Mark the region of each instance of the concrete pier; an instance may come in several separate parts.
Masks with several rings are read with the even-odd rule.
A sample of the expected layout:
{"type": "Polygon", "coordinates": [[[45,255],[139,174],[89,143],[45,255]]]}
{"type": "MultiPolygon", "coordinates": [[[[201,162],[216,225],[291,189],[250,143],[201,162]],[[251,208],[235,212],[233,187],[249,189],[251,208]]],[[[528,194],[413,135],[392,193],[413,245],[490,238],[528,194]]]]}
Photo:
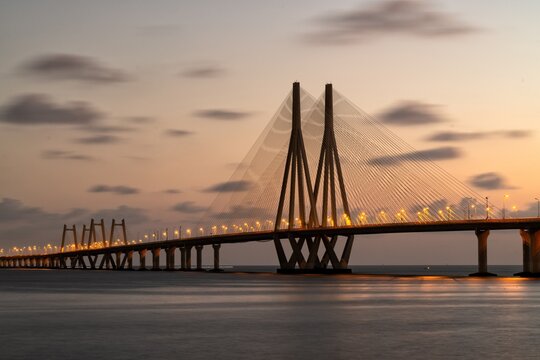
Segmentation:
{"type": "Polygon", "coordinates": [[[540,229],[530,229],[529,232],[531,243],[531,270],[534,277],[540,277],[540,229]]]}
{"type": "Polygon", "coordinates": [[[160,262],[160,255],[161,249],[159,248],[156,248],[152,249],[152,270],[155,271],[161,270],[159,260],[160,262]]]}
{"type": "Polygon", "coordinates": [[[127,261],[126,259],[126,264],[125,268],[128,270],[133,270],[133,251],[131,250],[126,253],[127,261]]]}
{"type": "Polygon", "coordinates": [[[523,270],[513,275],[518,276],[527,277],[532,274],[532,269],[531,246],[531,235],[529,231],[524,229],[520,229],[519,231],[522,242],[523,270]]]}
{"type": "Polygon", "coordinates": [[[212,271],[217,272],[223,271],[220,268],[220,255],[219,253],[221,245],[219,244],[212,244],[212,247],[214,251],[214,266],[212,270],[212,271]]]}
{"type": "Polygon", "coordinates": [[[146,256],[147,250],[145,249],[138,251],[139,255],[139,264],[140,262],[139,270],[146,270],[146,256]]]}
{"type": "Polygon", "coordinates": [[[170,271],[175,270],[175,253],[176,249],[175,247],[171,247],[166,249],[166,270],[170,271]]]}
{"type": "Polygon", "coordinates": [[[186,269],[184,270],[191,270],[192,266],[191,257],[192,250],[192,246],[186,246],[185,261],[186,269]]]}
{"type": "Polygon", "coordinates": [[[185,247],[181,247],[180,249],[181,255],[181,270],[186,270],[186,249],[185,247]]]}
{"type": "Polygon", "coordinates": [[[197,245],[195,246],[196,252],[196,269],[199,271],[203,270],[202,269],[202,254],[203,246],[201,245],[197,245]]]}
{"type": "Polygon", "coordinates": [[[121,267],[122,261],[122,252],[117,251],[115,255],[116,261],[116,270],[120,270],[124,267],[122,265],[121,267]]]}
{"type": "Polygon", "coordinates": [[[478,272],[468,275],[470,276],[483,277],[492,276],[496,276],[496,274],[490,273],[488,272],[487,259],[487,242],[490,232],[489,230],[485,230],[477,229],[475,232],[477,238],[478,244],[478,272]]]}

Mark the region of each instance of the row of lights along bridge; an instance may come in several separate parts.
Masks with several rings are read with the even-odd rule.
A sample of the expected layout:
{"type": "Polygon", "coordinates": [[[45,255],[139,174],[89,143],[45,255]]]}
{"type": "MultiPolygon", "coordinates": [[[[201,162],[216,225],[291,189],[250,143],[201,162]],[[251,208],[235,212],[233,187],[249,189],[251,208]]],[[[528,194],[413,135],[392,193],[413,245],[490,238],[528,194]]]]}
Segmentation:
{"type": "MultiPolygon", "coordinates": [[[[175,228],[170,233],[169,228],[148,232],[141,237],[137,234],[137,240],[131,240],[130,244],[158,241],[166,241],[172,238],[177,239],[190,238],[198,236],[215,235],[233,233],[263,231],[271,231],[274,227],[273,220],[267,220],[263,222],[257,221],[251,224],[245,223],[239,225],[235,224],[229,226],[223,225],[219,226],[215,225],[207,229],[202,227],[195,229],[188,228],[182,231],[182,226],[175,228]]],[[[426,207],[416,213],[416,219],[412,220],[410,214],[403,208],[392,217],[382,209],[376,216],[375,221],[371,221],[365,212],[359,212],[356,221],[351,221],[344,213],[340,218],[339,226],[362,225],[369,225],[370,223],[415,222],[423,223],[433,221],[443,221],[460,220],[453,206],[447,206],[443,209],[439,209],[435,212],[426,207]]],[[[72,244],[63,248],[49,244],[42,246],[34,246],[13,247],[7,250],[0,249],[0,255],[44,254],[81,249],[92,249],[124,245],[119,237],[110,245],[108,240],[95,242],[90,245],[72,244]]],[[[506,204],[510,195],[503,195],[502,219],[518,217],[518,208],[514,205],[507,209],[506,204]],[[508,215],[507,210],[511,210],[508,215]]],[[[463,212],[464,219],[471,220],[478,219],[478,206],[470,203],[463,212]]],[[[493,216],[493,210],[489,205],[489,198],[486,197],[484,216],[488,219],[493,216]]],[[[535,198],[537,205],[537,217],[540,217],[540,198],[535,198]]],[[[335,226],[330,216],[327,221],[330,226],[335,226]]],[[[295,226],[302,227],[301,223],[297,217],[295,226]]],[[[282,219],[283,226],[288,227],[289,223],[284,219],[282,219]]]]}

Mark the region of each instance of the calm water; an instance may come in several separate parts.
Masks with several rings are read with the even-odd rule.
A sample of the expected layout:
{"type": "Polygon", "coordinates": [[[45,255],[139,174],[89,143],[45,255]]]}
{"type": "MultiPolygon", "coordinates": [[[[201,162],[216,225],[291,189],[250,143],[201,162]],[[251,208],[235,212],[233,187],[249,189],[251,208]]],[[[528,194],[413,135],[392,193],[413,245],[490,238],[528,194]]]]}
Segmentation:
{"type": "MultiPolygon", "coordinates": [[[[414,277],[349,275],[333,276],[286,276],[269,273],[213,273],[14,270],[0,270],[0,359],[7,359],[296,359],[436,358],[536,359],[540,358],[540,281],[504,278],[494,279],[474,279],[459,277],[420,276],[414,277]]],[[[458,274],[468,270],[462,267],[432,267],[429,272],[458,274]]],[[[423,267],[393,267],[394,274],[426,271],[423,267]]],[[[361,267],[362,272],[376,272],[381,267],[361,267]]],[[[518,271],[519,267],[505,267],[506,271],[518,271]]],[[[504,268],[491,267],[501,273],[504,268]]],[[[245,270],[262,270],[254,268],[241,268],[245,270]]]]}

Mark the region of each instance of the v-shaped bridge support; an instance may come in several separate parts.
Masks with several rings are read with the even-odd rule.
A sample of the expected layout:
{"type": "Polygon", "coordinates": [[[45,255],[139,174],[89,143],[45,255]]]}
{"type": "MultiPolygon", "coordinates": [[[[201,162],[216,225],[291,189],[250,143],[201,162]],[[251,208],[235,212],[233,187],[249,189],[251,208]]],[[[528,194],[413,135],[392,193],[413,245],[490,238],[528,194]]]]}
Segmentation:
{"type": "MultiPolygon", "coordinates": [[[[275,225],[275,231],[290,230],[301,228],[338,227],[336,195],[336,176],[344,211],[344,219],[346,224],[350,224],[350,216],[343,177],[337,149],[333,127],[333,104],[332,87],[329,83],[326,87],[325,102],[325,127],[315,185],[313,190],[301,128],[300,87],[299,83],[293,83],[292,103],[292,128],[275,225]],[[322,193],[322,222],[319,222],[317,211],[317,199],[320,189],[322,193]],[[283,216],[288,187],[288,222],[283,216]],[[298,197],[298,217],[296,217],[296,201],[298,197]],[[309,201],[306,205],[306,196],[309,201]]],[[[296,236],[292,230],[286,233],[285,237],[289,242],[292,252],[290,256],[286,256],[281,240],[281,235],[276,233],[274,241],[280,265],[279,272],[329,272],[328,265],[332,265],[332,272],[351,272],[347,267],[354,236],[348,236],[342,256],[339,259],[335,252],[335,247],[339,236],[327,236],[323,234],[319,236],[309,237],[296,236]],[[318,254],[322,242],[325,251],[321,259],[318,254]],[[307,256],[302,252],[305,244],[307,249],[307,256]]]]}

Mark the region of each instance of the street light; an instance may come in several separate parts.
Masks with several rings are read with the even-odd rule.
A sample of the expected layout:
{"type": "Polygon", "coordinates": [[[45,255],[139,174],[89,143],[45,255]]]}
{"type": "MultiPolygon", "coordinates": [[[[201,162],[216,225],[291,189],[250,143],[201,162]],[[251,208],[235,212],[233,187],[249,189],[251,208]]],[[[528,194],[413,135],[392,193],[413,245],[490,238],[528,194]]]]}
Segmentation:
{"type": "Polygon", "coordinates": [[[506,215],[506,211],[505,204],[506,206],[506,201],[509,197],[509,195],[505,194],[503,198],[503,218],[504,220],[506,215]]]}
{"type": "Polygon", "coordinates": [[[539,217],[540,219],[540,200],[539,198],[535,198],[536,201],[537,199],[537,217],[539,217]]]}
{"type": "Polygon", "coordinates": [[[513,205],[512,208],[512,217],[514,218],[518,217],[517,214],[518,209],[516,205],[513,205]]]}
{"type": "Polygon", "coordinates": [[[486,220],[489,219],[489,200],[487,196],[485,197],[486,203],[486,220]]]}

